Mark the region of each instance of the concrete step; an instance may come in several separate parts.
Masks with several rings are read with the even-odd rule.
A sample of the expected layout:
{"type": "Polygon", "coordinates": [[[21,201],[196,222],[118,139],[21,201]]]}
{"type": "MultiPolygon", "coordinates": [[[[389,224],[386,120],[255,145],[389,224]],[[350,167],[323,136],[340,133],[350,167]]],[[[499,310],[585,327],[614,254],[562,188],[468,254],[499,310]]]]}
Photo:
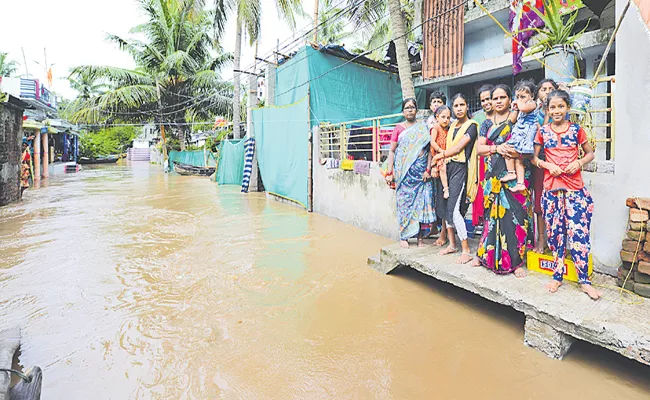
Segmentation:
{"type": "Polygon", "coordinates": [[[456,264],[458,254],[443,256],[437,255],[440,248],[432,246],[404,249],[395,244],[382,248],[379,261],[372,256],[367,263],[375,269],[386,274],[402,264],[439,280],[476,294],[488,300],[511,307],[525,314],[526,318],[524,343],[541,351],[552,358],[562,359],[576,338],[611,350],[644,364],[650,365],[650,301],[645,301],[640,297],[621,294],[617,287],[615,278],[600,274],[594,274],[593,283],[604,295],[599,301],[593,301],[580,291],[577,285],[566,281],[556,294],[550,294],[544,286],[552,277],[531,271],[527,277],[519,279],[512,274],[498,275],[484,268],[456,264]]]}

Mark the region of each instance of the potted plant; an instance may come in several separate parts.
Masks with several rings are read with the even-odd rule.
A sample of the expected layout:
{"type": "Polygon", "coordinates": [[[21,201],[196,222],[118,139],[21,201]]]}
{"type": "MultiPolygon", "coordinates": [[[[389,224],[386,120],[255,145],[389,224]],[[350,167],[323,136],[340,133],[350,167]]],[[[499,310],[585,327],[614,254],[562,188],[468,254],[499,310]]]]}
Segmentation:
{"type": "Polygon", "coordinates": [[[531,11],[535,12],[543,22],[544,26],[540,28],[528,28],[523,30],[531,30],[537,33],[536,43],[528,49],[525,54],[532,55],[541,53],[544,59],[545,69],[545,77],[553,79],[557,82],[570,82],[578,77],[578,60],[581,56],[582,50],[578,41],[587,28],[588,24],[580,31],[574,34],[579,10],[574,10],[568,13],[559,0],[541,0],[544,7],[544,12],[533,6],[530,7],[531,11]]]}

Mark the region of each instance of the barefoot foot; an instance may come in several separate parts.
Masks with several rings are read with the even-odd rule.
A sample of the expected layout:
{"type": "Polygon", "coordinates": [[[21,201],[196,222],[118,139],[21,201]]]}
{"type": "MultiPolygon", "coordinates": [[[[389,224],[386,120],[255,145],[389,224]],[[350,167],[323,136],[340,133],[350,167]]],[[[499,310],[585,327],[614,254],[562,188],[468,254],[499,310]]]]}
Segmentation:
{"type": "Polygon", "coordinates": [[[482,265],[482,264],[479,258],[476,258],[472,261],[471,266],[474,267],[481,267],[482,265]]]}
{"type": "Polygon", "coordinates": [[[452,254],[458,252],[458,249],[450,246],[446,248],[439,252],[439,255],[445,255],[452,254]]]}
{"type": "Polygon", "coordinates": [[[521,192],[525,190],[526,188],[524,184],[518,183],[510,189],[511,191],[516,193],[517,192],[521,192]]]}
{"type": "Polygon", "coordinates": [[[523,278],[527,276],[527,275],[526,271],[522,268],[518,268],[514,271],[514,275],[518,278],[523,278]]]}
{"type": "Polygon", "coordinates": [[[557,292],[557,291],[562,284],[562,282],[554,280],[545,285],[547,289],[550,293],[554,293],[557,292]]]}
{"type": "Polygon", "coordinates": [[[544,254],[546,251],[546,246],[543,246],[537,245],[532,251],[538,254],[544,254]]]}
{"type": "Polygon", "coordinates": [[[421,248],[425,247],[425,244],[423,238],[418,238],[418,244],[417,244],[419,248],[421,248]]]}
{"type": "Polygon", "coordinates": [[[404,240],[401,240],[400,243],[400,247],[403,248],[409,248],[409,244],[408,241],[404,240]]]}
{"type": "Polygon", "coordinates": [[[516,179],[517,177],[515,172],[508,172],[504,177],[499,180],[502,182],[506,182],[511,181],[516,179]]]}
{"type": "Polygon", "coordinates": [[[437,246],[441,247],[446,245],[447,244],[447,240],[443,238],[438,238],[435,242],[434,244],[437,246]]]}
{"type": "Polygon", "coordinates": [[[466,264],[473,260],[471,254],[463,252],[459,258],[458,260],[458,264],[466,264]]]}
{"type": "Polygon", "coordinates": [[[580,286],[583,292],[587,294],[590,298],[594,300],[598,300],[600,298],[601,294],[590,284],[581,284],[580,286]]]}

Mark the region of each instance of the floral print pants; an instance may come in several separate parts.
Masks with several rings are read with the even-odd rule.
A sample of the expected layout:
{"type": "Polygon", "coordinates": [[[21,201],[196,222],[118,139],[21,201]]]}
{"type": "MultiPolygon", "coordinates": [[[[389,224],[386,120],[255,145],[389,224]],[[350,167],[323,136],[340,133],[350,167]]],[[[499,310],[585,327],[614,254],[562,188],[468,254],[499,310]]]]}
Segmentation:
{"type": "Polygon", "coordinates": [[[555,268],[553,278],[558,281],[562,281],[565,268],[564,260],[567,244],[570,251],[572,259],[577,270],[580,284],[590,284],[588,273],[588,260],[591,247],[590,240],[590,228],[594,206],[593,201],[588,191],[584,189],[577,191],[563,190],[545,191],[542,198],[542,206],[546,223],[548,240],[548,244],[554,255],[555,268]]]}

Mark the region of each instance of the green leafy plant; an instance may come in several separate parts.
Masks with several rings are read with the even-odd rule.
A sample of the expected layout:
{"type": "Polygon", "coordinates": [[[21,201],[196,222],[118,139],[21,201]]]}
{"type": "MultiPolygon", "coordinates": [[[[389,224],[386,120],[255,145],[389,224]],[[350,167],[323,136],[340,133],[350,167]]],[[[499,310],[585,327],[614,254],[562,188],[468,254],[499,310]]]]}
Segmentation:
{"type": "Polygon", "coordinates": [[[523,29],[518,32],[529,31],[535,31],[538,35],[537,42],[526,51],[527,56],[540,53],[545,53],[560,45],[565,51],[573,51],[580,54],[582,50],[578,41],[584,33],[589,24],[586,24],[584,29],[574,34],[578,16],[578,10],[574,11],[569,14],[562,15],[558,0],[542,0],[545,12],[540,11],[535,6],[530,9],[535,12],[544,23],[544,27],[540,28],[531,28],[523,29]]]}

